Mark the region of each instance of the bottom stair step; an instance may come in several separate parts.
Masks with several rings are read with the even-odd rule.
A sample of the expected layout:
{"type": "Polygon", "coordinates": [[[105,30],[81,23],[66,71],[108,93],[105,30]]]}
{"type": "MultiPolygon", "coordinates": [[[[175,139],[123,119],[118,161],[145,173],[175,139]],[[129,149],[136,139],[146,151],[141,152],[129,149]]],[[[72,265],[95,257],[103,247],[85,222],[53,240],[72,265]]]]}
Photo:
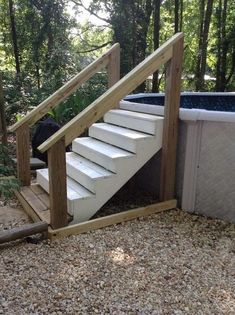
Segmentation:
{"type": "MultiPolygon", "coordinates": [[[[38,221],[38,217],[41,221],[46,221],[49,226],[50,224],[50,204],[49,197],[48,193],[44,190],[37,184],[32,184],[31,186],[27,187],[23,187],[18,191],[15,192],[18,198],[26,212],[35,222],[38,221]]],[[[67,214],[68,222],[71,222],[73,218],[70,214],[67,214]]]]}
{"type": "MultiPolygon", "coordinates": [[[[80,205],[82,200],[92,199],[96,196],[95,195],[77,182],[67,176],[67,188],[68,212],[73,215],[74,211],[74,209],[78,209],[80,205]]],[[[48,169],[39,169],[41,170],[37,170],[37,182],[48,194],[49,192],[49,178],[48,169]]]]}

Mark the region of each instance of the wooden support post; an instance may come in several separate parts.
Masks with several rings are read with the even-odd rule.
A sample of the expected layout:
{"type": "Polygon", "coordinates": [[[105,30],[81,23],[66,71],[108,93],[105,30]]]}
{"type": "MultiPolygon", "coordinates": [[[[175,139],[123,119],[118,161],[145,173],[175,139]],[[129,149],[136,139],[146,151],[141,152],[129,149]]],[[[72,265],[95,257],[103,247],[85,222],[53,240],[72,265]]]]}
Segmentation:
{"type": "Polygon", "coordinates": [[[23,186],[29,186],[31,181],[30,168],[30,143],[29,126],[27,125],[21,125],[16,131],[16,139],[17,159],[17,175],[23,186]]]}
{"type": "Polygon", "coordinates": [[[119,81],[120,77],[120,46],[117,46],[114,51],[110,54],[110,57],[108,67],[108,88],[112,87],[115,83],[119,81]]]}
{"type": "Polygon", "coordinates": [[[67,226],[68,222],[67,217],[67,187],[66,176],[65,143],[65,139],[64,137],[54,144],[48,151],[48,157],[49,179],[49,184],[50,206],[50,216],[51,216],[50,220],[52,228],[55,229],[62,227],[67,226]]]}
{"type": "Polygon", "coordinates": [[[166,79],[165,100],[164,119],[163,136],[162,151],[161,172],[160,195],[160,200],[163,201],[173,199],[175,194],[175,179],[176,157],[177,146],[178,126],[179,109],[180,101],[181,73],[182,69],[183,49],[183,38],[180,38],[173,46],[173,54],[171,59],[168,63],[167,68],[166,79]]]}

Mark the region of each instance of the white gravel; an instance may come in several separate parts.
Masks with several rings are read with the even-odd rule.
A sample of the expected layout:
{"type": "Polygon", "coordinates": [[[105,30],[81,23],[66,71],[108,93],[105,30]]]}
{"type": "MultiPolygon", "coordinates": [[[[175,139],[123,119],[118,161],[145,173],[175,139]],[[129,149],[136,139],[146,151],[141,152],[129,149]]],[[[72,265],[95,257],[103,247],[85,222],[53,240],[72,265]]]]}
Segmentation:
{"type": "Polygon", "coordinates": [[[188,214],[175,210],[151,216],[147,218],[131,221],[118,225],[53,242],[44,241],[37,244],[28,243],[24,240],[0,247],[0,314],[108,314],[117,315],[128,314],[132,315],[163,314],[209,314],[235,314],[235,225],[219,221],[188,214]]]}

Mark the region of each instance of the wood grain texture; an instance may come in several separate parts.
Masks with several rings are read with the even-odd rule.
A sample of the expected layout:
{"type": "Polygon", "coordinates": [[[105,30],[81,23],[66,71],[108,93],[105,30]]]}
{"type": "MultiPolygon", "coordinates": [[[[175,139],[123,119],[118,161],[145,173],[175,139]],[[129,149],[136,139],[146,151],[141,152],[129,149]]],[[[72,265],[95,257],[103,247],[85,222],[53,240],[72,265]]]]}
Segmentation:
{"type": "Polygon", "coordinates": [[[108,86],[109,88],[113,86],[115,83],[119,81],[120,77],[120,46],[118,46],[112,53],[109,57],[109,62],[107,67],[108,69],[108,86]]]}
{"type": "Polygon", "coordinates": [[[42,211],[48,210],[48,207],[43,203],[42,202],[34,193],[29,187],[22,187],[21,189],[21,193],[22,195],[32,208],[37,209],[37,211],[41,212],[42,211]]]}
{"type": "Polygon", "coordinates": [[[124,77],[115,84],[106,92],[64,126],[57,132],[37,148],[42,152],[45,152],[55,143],[61,138],[65,137],[65,143],[66,145],[70,144],[75,137],[77,137],[95,122],[102,117],[109,110],[115,107],[117,103],[124,97],[131,92],[145,80],[150,75],[157,70],[160,66],[164,64],[172,58],[174,44],[183,37],[183,33],[177,33],[152,54],[142,62],[124,77]]]}
{"type": "Polygon", "coordinates": [[[25,211],[31,219],[35,222],[41,221],[41,218],[39,216],[29,204],[25,199],[21,193],[20,191],[14,191],[15,194],[17,198],[20,202],[25,211]]]}
{"type": "Polygon", "coordinates": [[[49,180],[49,188],[50,204],[51,218],[50,222],[52,227],[56,229],[62,227],[66,226],[68,224],[67,213],[67,191],[66,172],[65,149],[65,139],[63,138],[56,143],[48,150],[48,158],[49,180]]]}
{"type": "Polygon", "coordinates": [[[89,79],[96,73],[108,65],[110,56],[115,50],[119,48],[119,44],[115,44],[104,54],[99,58],[93,62],[84,69],[78,74],[69,81],[63,86],[45,100],[29,113],[22,119],[9,128],[9,131],[14,132],[20,127],[25,124],[32,125],[45,115],[49,111],[54,108],[60,103],[64,100],[70,95],[77,90],[79,86],[80,86],[89,79]]]}
{"type": "Polygon", "coordinates": [[[115,224],[131,220],[140,217],[148,216],[149,215],[160,212],[176,208],[177,203],[176,199],[154,204],[148,206],[130,210],[116,214],[111,215],[77,224],[69,226],[59,229],[55,230],[50,228],[48,230],[48,236],[50,239],[54,239],[78,234],[85,233],[89,231],[105,227],[115,224]]]}
{"type": "MultiPolygon", "coordinates": [[[[22,205],[25,211],[31,218],[34,222],[43,221],[47,222],[48,226],[50,223],[50,202],[49,195],[37,184],[32,184],[32,185],[28,187],[24,187],[19,191],[15,191],[15,194],[18,199],[22,205]]],[[[69,214],[67,214],[68,223],[69,222],[74,218],[69,214]]]]}
{"type": "Polygon", "coordinates": [[[30,168],[30,143],[29,126],[27,125],[22,125],[21,127],[17,129],[16,136],[16,141],[17,161],[17,175],[23,186],[29,186],[30,184],[31,179],[30,168]]]}
{"type": "Polygon", "coordinates": [[[33,223],[24,225],[22,226],[7,230],[3,231],[0,231],[0,244],[1,244],[12,241],[22,238],[39,233],[43,233],[47,231],[48,229],[48,224],[45,222],[40,221],[40,222],[33,223]]]}
{"type": "Polygon", "coordinates": [[[179,113],[180,99],[181,77],[182,68],[183,50],[183,38],[180,38],[173,46],[173,55],[167,66],[166,81],[165,99],[164,116],[163,137],[162,150],[161,171],[160,192],[160,200],[162,201],[171,199],[175,197],[175,179],[176,157],[179,113]]]}

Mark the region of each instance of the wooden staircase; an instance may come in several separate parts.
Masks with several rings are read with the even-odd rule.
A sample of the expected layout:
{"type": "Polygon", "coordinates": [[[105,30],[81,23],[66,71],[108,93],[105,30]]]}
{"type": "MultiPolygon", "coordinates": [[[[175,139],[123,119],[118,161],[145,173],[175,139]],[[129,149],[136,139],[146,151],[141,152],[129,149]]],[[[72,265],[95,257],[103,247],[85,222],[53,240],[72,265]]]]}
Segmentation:
{"type": "Polygon", "coordinates": [[[54,236],[74,234],[120,222],[157,211],[169,209],[176,206],[174,185],[176,157],[178,116],[179,112],[181,70],[183,51],[183,33],[177,33],[124,77],[120,80],[120,49],[119,44],[115,44],[109,51],[92,63],[10,128],[11,132],[16,132],[17,148],[17,174],[23,185],[22,191],[16,193],[26,211],[30,214],[34,221],[45,220],[50,226],[48,230],[50,235],[54,236]],[[108,90],[41,145],[37,148],[42,152],[47,152],[48,158],[48,169],[37,170],[37,185],[31,184],[30,169],[30,127],[51,110],[63,101],[96,73],[107,66],[108,82],[108,90]],[[100,219],[87,221],[160,149],[162,153],[161,166],[160,193],[159,199],[161,203],[100,219]],[[165,63],[166,68],[165,85],[165,101],[164,118],[129,110],[119,109],[119,102],[165,63]],[[89,129],[89,137],[78,138],[86,129],[89,129]],[[72,143],[72,152],[66,153],[66,146],[72,143]],[[102,117],[104,122],[97,123],[102,117]]]}
{"type": "MultiPolygon", "coordinates": [[[[162,140],[163,118],[155,116],[116,109],[108,112],[104,117],[104,123],[93,124],[89,129],[89,137],[77,138],[73,140],[72,147],[72,152],[66,153],[67,189],[67,207],[69,214],[73,216],[73,220],[70,224],[86,221],[92,217],[128,180],[161,148],[162,140]]],[[[40,186],[49,193],[49,182],[48,169],[37,170],[37,181],[40,186]]]]}

